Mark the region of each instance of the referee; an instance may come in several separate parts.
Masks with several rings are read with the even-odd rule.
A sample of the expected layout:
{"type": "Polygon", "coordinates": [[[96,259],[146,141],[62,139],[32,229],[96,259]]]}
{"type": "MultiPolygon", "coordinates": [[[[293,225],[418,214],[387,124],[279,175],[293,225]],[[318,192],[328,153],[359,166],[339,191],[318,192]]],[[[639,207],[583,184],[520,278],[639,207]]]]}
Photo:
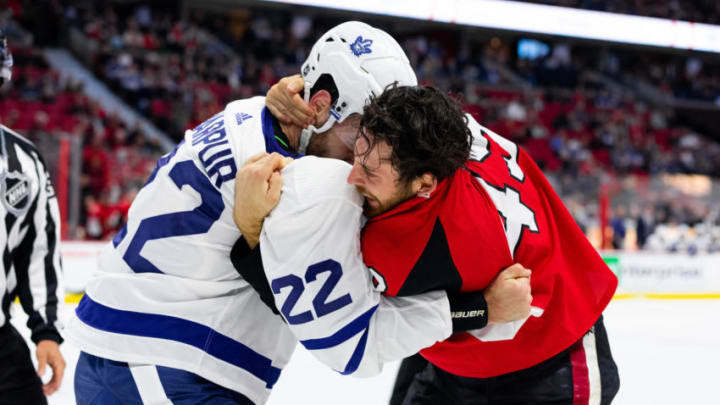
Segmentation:
{"type": "MultiPolygon", "coordinates": [[[[59,347],[62,339],[59,333],[59,306],[62,302],[61,269],[59,251],[59,213],[56,199],[44,161],[35,147],[23,137],[0,124],[0,229],[0,247],[2,253],[0,281],[0,405],[20,404],[25,405],[47,404],[46,397],[59,389],[65,366],[59,347]],[[29,317],[27,325],[32,330],[31,339],[37,346],[38,369],[34,369],[28,348],[20,334],[9,322],[11,304],[18,296],[23,308],[29,317]],[[39,377],[45,374],[48,364],[52,369],[52,379],[44,386],[39,377]]],[[[12,60],[5,37],[0,30],[0,86],[10,79],[12,60]]]]}

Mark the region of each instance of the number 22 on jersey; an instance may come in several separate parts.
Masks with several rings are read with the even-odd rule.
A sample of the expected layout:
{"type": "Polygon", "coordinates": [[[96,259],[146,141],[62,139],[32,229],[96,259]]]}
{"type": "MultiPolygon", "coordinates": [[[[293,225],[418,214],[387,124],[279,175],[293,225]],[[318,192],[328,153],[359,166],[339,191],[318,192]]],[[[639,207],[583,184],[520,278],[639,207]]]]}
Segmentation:
{"type": "Polygon", "coordinates": [[[290,292],[279,310],[290,325],[301,324],[312,321],[314,318],[312,312],[309,310],[293,315],[292,311],[305,290],[306,283],[315,283],[319,274],[329,272],[329,275],[312,300],[313,308],[318,318],[338,310],[352,303],[351,295],[347,294],[333,300],[327,301],[330,295],[342,276],[342,268],[339,262],[329,259],[312,265],[307,268],[304,279],[294,274],[290,274],[271,281],[271,287],[274,294],[280,294],[283,289],[290,288],[290,292]]]}
{"type": "MultiPolygon", "coordinates": [[[[143,188],[154,187],[165,187],[166,182],[159,184],[157,177],[162,168],[169,165],[171,169],[166,174],[174,186],[166,190],[168,199],[177,193],[183,193],[183,186],[189,186],[200,198],[200,205],[191,210],[169,213],[147,217],[141,220],[123,255],[123,259],[135,273],[164,272],[140,254],[147,241],[164,238],[193,235],[206,233],[220,217],[225,207],[221,194],[217,188],[225,181],[233,179],[236,171],[234,161],[230,151],[223,120],[223,113],[214,116],[196,128],[192,135],[192,147],[198,147],[198,160],[204,167],[208,175],[201,170],[193,159],[174,161],[175,156],[182,147],[191,147],[183,141],[171,152],[158,160],[158,164],[143,188]],[[211,177],[216,177],[215,183],[211,182],[211,177]],[[220,173],[223,167],[226,173],[220,173]]],[[[127,235],[127,224],[112,241],[116,248],[127,235]]],[[[138,206],[132,213],[142,216],[142,206],[138,206]]]]}

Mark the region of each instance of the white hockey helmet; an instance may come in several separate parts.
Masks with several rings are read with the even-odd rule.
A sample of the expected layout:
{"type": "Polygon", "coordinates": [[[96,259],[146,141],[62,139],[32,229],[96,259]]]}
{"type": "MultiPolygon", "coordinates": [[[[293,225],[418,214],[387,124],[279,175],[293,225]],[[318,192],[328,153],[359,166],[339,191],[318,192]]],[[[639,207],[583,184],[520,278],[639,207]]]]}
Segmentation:
{"type": "Polygon", "coordinates": [[[395,83],[400,86],[417,86],[417,79],[406,55],[395,39],[385,32],[362,22],[350,21],[341,24],[329,30],[315,43],[307,59],[302,66],[302,76],[305,82],[304,99],[309,102],[312,88],[323,75],[330,75],[338,91],[337,99],[333,100],[328,120],[319,128],[312,126],[302,132],[299,151],[304,153],[312,134],[325,132],[337,122],[342,122],[349,116],[356,113],[362,113],[363,108],[372,96],[380,95],[388,85],[395,83]]]}

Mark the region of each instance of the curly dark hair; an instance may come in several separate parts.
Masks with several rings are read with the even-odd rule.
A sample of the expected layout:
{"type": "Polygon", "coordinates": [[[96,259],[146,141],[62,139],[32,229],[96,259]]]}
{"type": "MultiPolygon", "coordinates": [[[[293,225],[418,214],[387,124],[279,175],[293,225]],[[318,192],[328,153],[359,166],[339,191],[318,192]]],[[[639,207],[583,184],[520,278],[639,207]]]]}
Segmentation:
{"type": "Polygon", "coordinates": [[[392,148],[391,165],[399,172],[401,184],[407,184],[417,177],[429,172],[439,180],[446,178],[458,169],[468,160],[471,148],[472,136],[459,103],[435,88],[428,86],[393,86],[387,88],[380,96],[374,97],[364,108],[358,134],[366,140],[369,146],[366,155],[380,142],[385,142],[392,148]]]}

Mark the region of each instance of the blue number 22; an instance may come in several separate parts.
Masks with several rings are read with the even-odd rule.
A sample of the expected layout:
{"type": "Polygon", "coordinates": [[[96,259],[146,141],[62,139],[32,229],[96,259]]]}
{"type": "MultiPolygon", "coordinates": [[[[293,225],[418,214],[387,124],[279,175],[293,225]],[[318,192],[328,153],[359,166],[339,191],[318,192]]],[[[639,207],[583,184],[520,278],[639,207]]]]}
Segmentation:
{"type": "MultiPolygon", "coordinates": [[[[201,197],[201,205],[192,210],[166,214],[146,218],[140,222],[136,232],[127,248],[123,258],[133,271],[138,273],[151,272],[161,273],[161,270],[139,254],[147,241],[174,236],[183,236],[204,233],[208,231],[214,222],[218,220],[224,207],[221,195],[214,187],[210,181],[191,160],[177,162],[170,171],[169,176],[179,190],[186,185],[194,189],[201,197]]],[[[116,246],[124,235],[121,231],[120,238],[115,242],[116,246]]],[[[148,183],[155,179],[153,175],[148,183]]]]}
{"type": "MultiPolygon", "coordinates": [[[[330,259],[309,266],[305,274],[305,280],[307,283],[314,282],[319,274],[326,272],[330,272],[330,274],[312,301],[315,312],[318,318],[333,312],[343,307],[352,303],[351,295],[346,294],[329,302],[327,300],[332,291],[339,281],[342,274],[342,267],[337,261],[330,259]]],[[[302,294],[304,290],[304,284],[302,279],[296,275],[292,274],[275,279],[271,283],[272,293],[279,294],[284,287],[291,287],[291,290],[285,302],[280,310],[289,324],[300,324],[308,322],[314,319],[310,310],[294,315],[290,314],[302,294]]]]}

